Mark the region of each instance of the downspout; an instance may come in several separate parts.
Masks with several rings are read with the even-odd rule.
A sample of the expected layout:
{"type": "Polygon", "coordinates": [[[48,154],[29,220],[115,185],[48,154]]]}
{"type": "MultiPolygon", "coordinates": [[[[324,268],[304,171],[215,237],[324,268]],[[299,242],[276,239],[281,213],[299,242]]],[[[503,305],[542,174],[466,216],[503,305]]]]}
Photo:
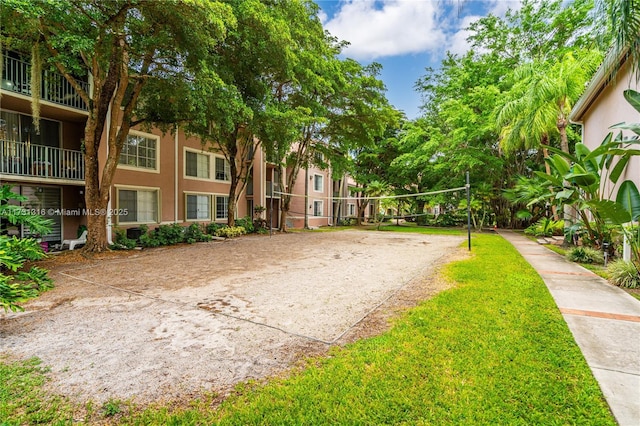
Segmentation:
{"type": "Polygon", "coordinates": [[[178,196],[178,178],[179,166],[178,162],[179,154],[179,147],[178,149],[179,141],[178,135],[179,127],[176,123],[175,131],[174,144],[174,223],[178,223],[178,205],[179,201],[178,196]]]}
{"type": "MultiPolygon", "coordinates": [[[[107,228],[106,231],[107,241],[109,245],[113,245],[112,236],[112,200],[110,194],[107,207],[107,213],[106,224],[107,228]]],[[[110,126],[112,118],[111,104],[110,102],[107,114],[108,119],[106,121],[107,128],[106,131],[107,142],[109,141],[110,135],[110,126]]],[[[106,154],[108,159],[109,153],[109,142],[106,145],[106,154]]],[[[113,188],[113,184],[109,191],[110,193],[113,188]]]]}

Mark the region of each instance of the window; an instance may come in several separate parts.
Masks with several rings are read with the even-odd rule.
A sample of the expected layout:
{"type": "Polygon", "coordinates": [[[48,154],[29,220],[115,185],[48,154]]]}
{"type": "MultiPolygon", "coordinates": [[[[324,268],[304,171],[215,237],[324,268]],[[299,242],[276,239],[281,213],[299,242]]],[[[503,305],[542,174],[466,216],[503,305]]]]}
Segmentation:
{"type": "Polygon", "coordinates": [[[355,204],[350,203],[349,205],[348,203],[348,215],[351,216],[355,216],[355,204]]]}
{"type": "Polygon", "coordinates": [[[322,192],[323,190],[323,176],[321,175],[315,174],[314,177],[314,191],[318,192],[322,192]]]}
{"type": "Polygon", "coordinates": [[[211,178],[210,177],[210,156],[206,154],[187,151],[185,153],[185,176],[207,179],[211,178]]]}
{"type": "Polygon", "coordinates": [[[319,217],[323,216],[323,202],[321,201],[314,201],[313,204],[313,216],[319,217]]]}
{"type": "Polygon", "coordinates": [[[216,219],[227,219],[228,217],[228,205],[229,197],[227,196],[216,196],[216,219]]]}
{"type": "Polygon", "coordinates": [[[157,139],[154,137],[149,137],[133,134],[129,134],[125,142],[119,158],[119,164],[132,167],[156,170],[157,160],[157,139]]]}
{"type": "Polygon", "coordinates": [[[191,194],[187,194],[186,199],[186,220],[207,220],[211,218],[211,196],[207,195],[191,194]]]}
{"type": "MultiPolygon", "coordinates": [[[[13,142],[21,142],[44,146],[56,147],[60,147],[60,122],[40,118],[40,127],[39,132],[36,132],[33,122],[33,116],[31,116],[7,111],[0,111],[0,140],[13,143],[8,145],[8,149],[18,146],[13,142]]],[[[4,154],[15,155],[19,155],[13,152],[4,152],[4,154]]]]}
{"type": "Polygon", "coordinates": [[[230,166],[228,162],[224,158],[220,157],[215,157],[215,180],[229,181],[231,180],[230,175],[230,166]]]}
{"type": "Polygon", "coordinates": [[[153,223],[158,221],[158,190],[118,189],[118,209],[123,213],[118,215],[118,221],[121,223],[153,223]]]}

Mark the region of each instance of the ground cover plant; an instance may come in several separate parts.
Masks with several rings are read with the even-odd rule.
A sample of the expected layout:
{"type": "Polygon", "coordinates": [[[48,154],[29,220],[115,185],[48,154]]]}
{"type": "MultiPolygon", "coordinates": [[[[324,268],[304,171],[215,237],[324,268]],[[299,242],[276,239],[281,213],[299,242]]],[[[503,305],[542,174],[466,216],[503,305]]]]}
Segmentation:
{"type": "MultiPolygon", "coordinates": [[[[109,424],[427,424],[587,424],[600,425],[615,424],[597,385],[543,282],[508,242],[496,235],[474,234],[472,258],[447,266],[441,276],[456,283],[456,287],[402,314],[387,333],[342,347],[334,347],[328,356],[311,359],[287,377],[276,378],[264,383],[250,383],[239,386],[234,394],[220,405],[215,394],[178,408],[163,404],[142,409],[121,405],[122,410],[109,410],[109,424]]],[[[14,407],[38,404],[46,395],[35,392],[18,404],[10,397],[2,398],[14,407]]],[[[17,408],[2,413],[8,424],[21,424],[30,422],[17,408]]],[[[43,423],[51,424],[69,423],[69,406],[58,415],[43,423]]],[[[21,375],[20,364],[7,364],[7,375],[21,375]]],[[[5,384],[0,382],[0,394],[9,395],[5,384]]],[[[106,416],[107,410],[94,410],[94,416],[106,416]]]]}

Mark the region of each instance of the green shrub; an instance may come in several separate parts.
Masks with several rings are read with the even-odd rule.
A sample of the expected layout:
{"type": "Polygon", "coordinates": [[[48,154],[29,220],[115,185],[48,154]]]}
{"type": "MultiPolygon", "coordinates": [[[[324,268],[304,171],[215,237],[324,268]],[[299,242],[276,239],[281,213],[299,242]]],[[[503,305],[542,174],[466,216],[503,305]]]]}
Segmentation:
{"type": "MultiPolygon", "coordinates": [[[[28,271],[23,268],[27,261],[34,261],[44,258],[45,254],[38,242],[32,238],[26,238],[20,239],[0,234],[0,309],[15,311],[22,310],[18,303],[37,296],[41,292],[45,291],[53,287],[52,281],[48,276],[48,271],[38,267],[32,267],[28,271]]],[[[12,192],[8,185],[1,185],[0,190],[0,217],[12,225],[27,225],[32,233],[44,235],[50,232],[52,222],[40,216],[34,215],[18,205],[10,204],[9,201],[25,202],[26,198],[12,192]]]]}
{"type": "Polygon", "coordinates": [[[193,223],[184,230],[184,241],[190,244],[198,242],[210,241],[212,237],[204,232],[202,226],[196,223],[193,223]]]}
{"type": "Polygon", "coordinates": [[[230,227],[226,226],[221,228],[220,228],[216,231],[215,235],[219,237],[229,238],[233,238],[242,235],[246,234],[246,231],[244,227],[238,226],[230,227]]]}
{"type": "Polygon", "coordinates": [[[555,220],[548,218],[543,218],[534,224],[525,229],[525,234],[530,235],[537,237],[560,236],[564,235],[564,220],[555,220]]]}
{"type": "Polygon", "coordinates": [[[161,246],[171,245],[175,245],[184,242],[184,229],[179,223],[175,223],[170,225],[160,225],[155,231],[155,238],[159,241],[161,246]]]}
{"type": "Polygon", "coordinates": [[[148,225],[140,225],[139,228],[141,232],[139,239],[140,245],[145,248],[156,247],[160,246],[161,244],[154,231],[149,231],[148,225]]]}
{"type": "Polygon", "coordinates": [[[226,224],[222,224],[214,222],[210,222],[206,227],[206,230],[207,234],[212,235],[216,235],[216,231],[222,228],[227,226],[226,224]]]}
{"type": "Polygon", "coordinates": [[[457,212],[448,212],[439,215],[436,217],[433,223],[435,226],[444,227],[450,227],[461,226],[467,223],[467,218],[465,213],[457,212]]]}
{"type": "Polygon", "coordinates": [[[18,303],[37,296],[40,293],[53,287],[53,282],[48,276],[47,270],[34,266],[27,271],[24,267],[25,262],[42,259],[45,255],[40,245],[36,240],[31,238],[19,239],[15,237],[0,236],[0,307],[6,311],[15,311],[22,310],[18,303]]]}
{"type": "Polygon", "coordinates": [[[617,260],[608,264],[607,270],[610,276],[610,280],[614,285],[625,288],[640,288],[640,276],[636,266],[631,262],[623,260],[617,260]]]}
{"type": "Polygon", "coordinates": [[[252,233],[256,231],[253,220],[250,216],[245,216],[245,217],[238,219],[235,221],[236,225],[245,228],[247,234],[252,233]]]}
{"type": "Polygon", "coordinates": [[[574,262],[592,264],[604,264],[604,256],[602,252],[598,250],[588,247],[573,247],[566,255],[567,259],[574,262]]]}
{"type": "Polygon", "coordinates": [[[109,248],[117,250],[127,250],[135,248],[137,246],[137,242],[135,239],[131,239],[127,237],[126,230],[122,229],[115,229],[115,234],[112,246],[109,248]]]}

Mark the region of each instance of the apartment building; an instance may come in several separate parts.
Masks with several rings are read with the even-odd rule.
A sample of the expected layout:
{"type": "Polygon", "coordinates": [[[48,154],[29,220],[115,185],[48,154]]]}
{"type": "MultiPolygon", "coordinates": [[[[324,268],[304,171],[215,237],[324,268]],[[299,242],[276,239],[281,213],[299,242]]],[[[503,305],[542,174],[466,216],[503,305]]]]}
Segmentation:
{"type": "MultiPolygon", "coordinates": [[[[62,76],[48,71],[42,80],[39,130],[35,128],[31,114],[30,74],[31,68],[28,56],[13,52],[4,52],[0,88],[0,184],[10,184],[14,192],[24,195],[28,200],[21,203],[24,207],[53,220],[53,231],[41,239],[54,246],[63,240],[76,238],[82,226],[86,225],[85,206],[85,168],[83,148],[84,129],[88,114],[87,107],[62,76]]],[[[198,138],[190,137],[178,128],[174,132],[164,133],[157,129],[134,128],[130,131],[121,155],[111,189],[107,234],[111,236],[114,228],[126,229],[146,225],[153,227],[160,224],[177,223],[181,224],[218,222],[226,224],[231,176],[229,164],[222,155],[202,144],[198,138]]],[[[253,216],[255,208],[260,207],[262,217],[275,228],[279,227],[282,189],[279,185],[278,167],[266,161],[263,150],[259,150],[243,160],[252,163],[246,187],[237,204],[237,217],[253,216]]],[[[303,180],[301,173],[292,191],[295,195],[290,212],[289,227],[303,227],[305,211],[309,216],[309,227],[325,226],[333,223],[332,190],[334,186],[328,171],[311,167],[303,180]],[[309,196],[308,206],[304,197],[306,189],[309,196]]],[[[33,236],[27,227],[17,227],[4,222],[0,227],[3,231],[21,237],[33,236]]],[[[99,165],[105,164],[107,155],[107,124],[99,154],[99,165]]]]}
{"type": "MultiPolygon", "coordinates": [[[[10,185],[13,191],[28,198],[21,205],[54,221],[53,231],[41,239],[52,244],[77,237],[79,228],[86,223],[84,196],[85,170],[83,147],[84,129],[88,114],[86,106],[62,76],[47,71],[43,79],[39,129],[35,128],[31,114],[30,74],[31,70],[28,56],[13,52],[3,52],[2,78],[0,86],[0,183],[10,185]]],[[[121,154],[111,189],[109,227],[129,228],[144,224],[152,227],[162,223],[226,222],[230,182],[230,166],[223,156],[203,146],[198,138],[188,137],[179,129],[171,133],[163,133],[156,129],[149,131],[137,128],[131,130],[121,154]]],[[[7,222],[1,227],[10,234],[22,237],[32,236],[28,228],[11,226],[7,222]]],[[[107,158],[106,125],[98,163],[103,165],[107,158]]],[[[241,201],[237,213],[240,217],[251,213],[250,204],[241,201]]]]}

